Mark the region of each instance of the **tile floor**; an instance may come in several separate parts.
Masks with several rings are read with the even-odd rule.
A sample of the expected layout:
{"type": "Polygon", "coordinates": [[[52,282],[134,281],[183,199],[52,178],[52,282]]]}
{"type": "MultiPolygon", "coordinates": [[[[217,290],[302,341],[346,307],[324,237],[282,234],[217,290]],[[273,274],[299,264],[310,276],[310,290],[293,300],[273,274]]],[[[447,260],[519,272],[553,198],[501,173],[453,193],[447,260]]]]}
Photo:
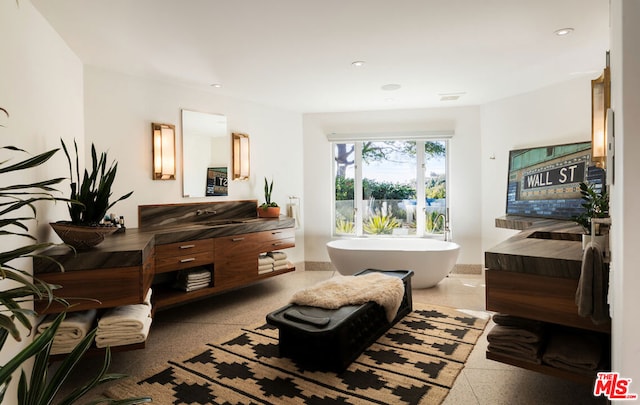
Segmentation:
{"type": "MultiPolygon", "coordinates": [[[[145,350],[114,353],[110,371],[135,376],[147,375],[152,369],[159,367],[168,359],[179,357],[192,351],[206,342],[222,339],[244,326],[264,321],[266,313],[285,305],[292,293],[331,276],[333,272],[323,271],[296,271],[267,280],[251,286],[193,303],[161,311],[156,314],[145,350]]],[[[483,334],[445,401],[444,405],[503,404],[515,405],[522,404],[605,404],[604,399],[592,397],[592,387],[578,384],[485,359],[486,339],[483,334]]],[[[453,274],[433,288],[413,291],[413,302],[430,303],[484,312],[484,280],[482,275],[453,274]]],[[[101,357],[87,357],[80,365],[62,391],[67,392],[82,381],[101,361],[101,357]]],[[[101,386],[95,392],[102,392],[106,386],[101,386]]]]}

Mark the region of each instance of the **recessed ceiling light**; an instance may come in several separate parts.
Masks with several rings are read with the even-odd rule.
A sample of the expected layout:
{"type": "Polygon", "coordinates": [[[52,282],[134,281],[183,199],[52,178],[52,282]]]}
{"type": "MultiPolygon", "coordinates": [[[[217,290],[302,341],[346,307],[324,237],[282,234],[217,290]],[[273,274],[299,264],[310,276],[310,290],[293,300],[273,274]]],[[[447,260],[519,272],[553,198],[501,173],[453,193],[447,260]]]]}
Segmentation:
{"type": "Polygon", "coordinates": [[[364,65],[365,65],[365,61],[355,61],[351,63],[352,65],[352,66],[356,67],[360,67],[364,65]]]}
{"type": "Polygon", "coordinates": [[[211,87],[217,88],[221,88],[222,86],[222,85],[218,83],[213,83],[215,84],[211,84],[211,87]]]}
{"type": "Polygon", "coordinates": [[[399,84],[387,84],[382,86],[381,85],[381,89],[387,91],[392,91],[397,90],[401,88],[401,85],[399,84]]]}
{"type": "Polygon", "coordinates": [[[554,32],[555,35],[560,36],[565,36],[570,34],[575,30],[572,28],[562,28],[555,31],[554,32]]]}

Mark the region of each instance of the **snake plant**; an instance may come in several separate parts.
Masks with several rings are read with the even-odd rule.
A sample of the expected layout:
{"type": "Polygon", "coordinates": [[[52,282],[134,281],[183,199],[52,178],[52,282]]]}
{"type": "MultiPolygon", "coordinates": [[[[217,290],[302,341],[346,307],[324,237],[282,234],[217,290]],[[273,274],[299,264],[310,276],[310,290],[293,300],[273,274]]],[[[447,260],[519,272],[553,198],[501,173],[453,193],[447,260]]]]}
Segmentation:
{"type": "Polygon", "coordinates": [[[107,152],[101,152],[99,158],[94,144],[91,145],[91,158],[92,164],[90,173],[85,167],[82,179],[80,175],[79,159],[77,143],[74,139],[75,159],[75,177],[74,173],[74,167],[68,150],[62,138],[61,143],[68,162],[71,183],[70,185],[71,191],[70,198],[72,202],[68,204],[68,209],[72,223],[78,225],[97,225],[103,220],[108,210],[118,202],[132,196],[133,190],[110,203],[109,201],[112,194],[111,190],[117,171],[117,162],[112,161],[107,169],[107,152]]]}
{"type": "MultiPolygon", "coordinates": [[[[36,203],[44,200],[69,202],[68,199],[56,197],[54,186],[65,178],[58,178],[30,183],[12,183],[25,171],[41,165],[48,161],[59,149],[55,149],[14,163],[11,158],[0,160],[0,234],[4,243],[0,243],[0,306],[0,352],[6,355],[5,345],[10,337],[15,341],[22,341],[21,327],[29,331],[33,329],[32,319],[37,315],[27,304],[37,299],[66,304],[64,300],[55,297],[55,291],[59,286],[49,284],[38,279],[18,266],[26,259],[38,256],[38,252],[55,244],[51,243],[38,243],[36,238],[30,234],[28,224],[36,219],[36,203]],[[24,244],[15,248],[6,248],[15,245],[15,240],[26,240],[24,244]]],[[[91,332],[65,359],[51,377],[46,374],[49,368],[49,352],[58,326],[66,316],[63,311],[53,324],[0,367],[0,403],[5,403],[5,399],[13,374],[20,370],[16,402],[6,398],[8,402],[23,405],[36,405],[51,404],[59,389],[91,345],[95,331],[91,332]],[[33,365],[27,378],[28,369],[22,366],[33,359],[33,365]]],[[[73,404],[94,386],[122,377],[122,375],[105,373],[110,363],[110,353],[107,349],[102,368],[97,375],[58,403],[63,404],[73,404]]],[[[93,403],[114,404],[133,404],[149,402],[150,398],[135,398],[120,400],[100,398],[93,403]]],[[[14,146],[2,146],[0,150],[10,155],[27,152],[14,146]]],[[[8,116],[6,109],[0,108],[0,112],[8,116]]]]}

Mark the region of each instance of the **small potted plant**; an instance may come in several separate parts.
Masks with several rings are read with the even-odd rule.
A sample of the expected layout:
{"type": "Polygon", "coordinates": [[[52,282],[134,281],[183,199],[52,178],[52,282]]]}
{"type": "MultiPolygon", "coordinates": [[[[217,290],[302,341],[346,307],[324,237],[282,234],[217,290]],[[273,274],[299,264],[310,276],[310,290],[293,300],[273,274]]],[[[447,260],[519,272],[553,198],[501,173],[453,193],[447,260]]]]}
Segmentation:
{"type": "Polygon", "coordinates": [[[584,209],[582,213],[571,218],[582,227],[584,231],[583,238],[583,248],[595,237],[596,238],[605,239],[607,236],[599,235],[596,229],[596,235],[591,235],[592,228],[591,223],[593,218],[609,218],[609,196],[607,191],[599,192],[594,189],[594,185],[582,182],[580,185],[580,189],[581,197],[583,201],[581,205],[584,209]]]}
{"type": "Polygon", "coordinates": [[[78,249],[88,249],[102,242],[107,235],[116,231],[117,227],[102,222],[109,209],[118,202],[132,196],[133,190],[112,202],[108,202],[112,194],[111,190],[117,171],[117,162],[113,160],[107,168],[107,153],[103,152],[98,156],[95,145],[91,145],[91,156],[92,162],[91,173],[86,168],[81,179],[80,173],[77,144],[74,139],[75,159],[75,178],[74,174],[74,166],[67,148],[62,138],[61,143],[68,162],[71,182],[70,186],[71,190],[70,201],[68,208],[71,220],[51,223],[52,228],[64,242],[78,249]]]}
{"type": "Polygon", "coordinates": [[[271,196],[273,188],[273,179],[270,184],[265,176],[264,185],[264,192],[265,202],[261,204],[258,208],[257,212],[259,217],[266,218],[275,218],[279,217],[280,213],[280,208],[277,203],[271,201],[271,196]]]}

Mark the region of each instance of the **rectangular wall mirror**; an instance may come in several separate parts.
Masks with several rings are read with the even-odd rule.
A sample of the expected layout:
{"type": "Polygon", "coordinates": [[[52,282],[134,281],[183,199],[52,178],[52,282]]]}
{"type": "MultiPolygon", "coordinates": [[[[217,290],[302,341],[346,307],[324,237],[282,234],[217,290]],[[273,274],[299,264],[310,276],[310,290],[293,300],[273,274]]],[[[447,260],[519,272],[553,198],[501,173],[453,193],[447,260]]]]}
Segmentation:
{"type": "Polygon", "coordinates": [[[229,137],[227,133],[227,120],[224,115],[199,112],[182,109],[182,137],[183,197],[207,197],[207,177],[209,168],[224,168],[228,170],[231,149],[229,137]]]}

